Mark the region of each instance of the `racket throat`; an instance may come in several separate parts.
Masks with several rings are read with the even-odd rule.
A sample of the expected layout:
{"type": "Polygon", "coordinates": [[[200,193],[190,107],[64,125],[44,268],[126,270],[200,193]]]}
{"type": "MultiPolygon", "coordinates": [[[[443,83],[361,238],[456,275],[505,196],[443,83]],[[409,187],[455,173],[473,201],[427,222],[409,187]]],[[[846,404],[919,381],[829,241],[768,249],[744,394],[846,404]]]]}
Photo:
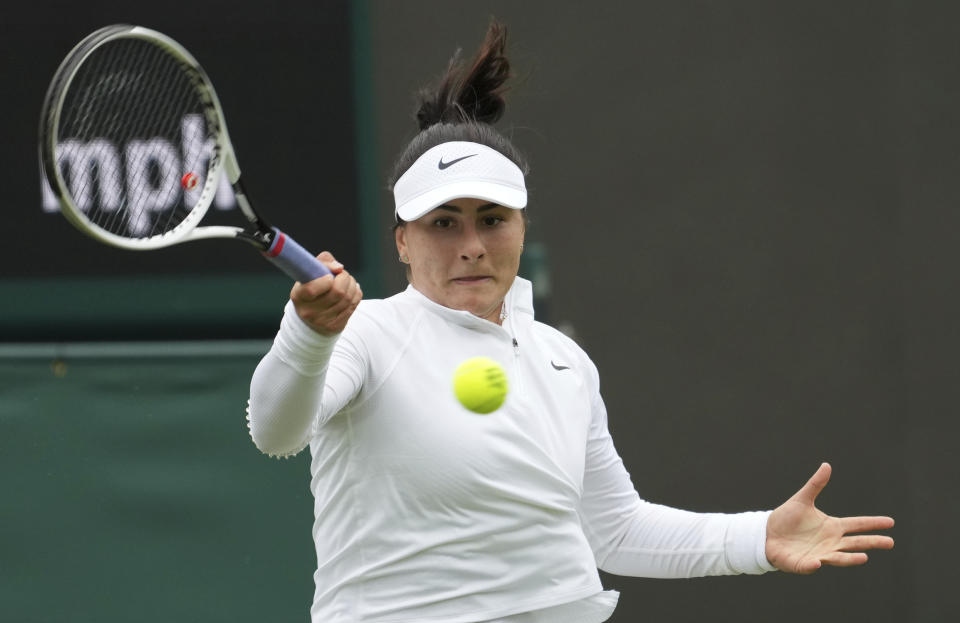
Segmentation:
{"type": "Polygon", "coordinates": [[[251,244],[263,252],[268,251],[274,243],[276,232],[274,228],[257,214],[249,200],[241,180],[237,178],[231,185],[239,208],[249,222],[248,226],[237,234],[238,238],[251,244]]]}
{"type": "MultiPolygon", "coordinates": [[[[231,186],[236,199],[237,205],[245,216],[251,223],[256,224],[261,223],[261,218],[254,210],[249,200],[245,189],[241,180],[238,178],[231,186]]],[[[270,230],[269,225],[265,229],[270,230]]]]}
{"type": "Polygon", "coordinates": [[[248,242],[262,252],[267,252],[274,244],[277,236],[276,231],[269,225],[258,219],[257,223],[253,224],[245,229],[236,234],[238,239],[248,242]]]}

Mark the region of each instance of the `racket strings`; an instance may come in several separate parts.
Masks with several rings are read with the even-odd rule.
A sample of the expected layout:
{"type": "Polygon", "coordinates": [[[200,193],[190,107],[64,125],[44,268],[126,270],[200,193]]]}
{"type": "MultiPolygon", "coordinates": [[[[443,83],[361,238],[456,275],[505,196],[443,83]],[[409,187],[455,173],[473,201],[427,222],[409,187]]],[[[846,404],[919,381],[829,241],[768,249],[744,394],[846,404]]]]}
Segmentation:
{"type": "MultiPolygon", "coordinates": [[[[99,74],[91,70],[87,76],[94,78],[113,91],[122,88],[122,82],[130,77],[125,70],[123,65],[141,66],[144,62],[143,58],[148,49],[146,46],[140,46],[125,60],[120,54],[104,55],[103,68],[99,74]],[[116,76],[113,82],[104,80],[102,76],[116,76]]],[[[118,208],[112,211],[99,224],[112,233],[118,233],[126,229],[127,223],[132,216],[132,211],[128,209],[128,196],[123,192],[118,208]]],[[[104,121],[107,127],[118,128],[122,127],[124,122],[124,110],[119,106],[103,107],[104,121]]],[[[118,167],[108,173],[119,181],[125,179],[123,170],[118,167]]],[[[136,117],[140,112],[132,108],[126,114],[136,117]]],[[[103,97],[92,97],[90,101],[94,103],[103,101],[103,97]]],[[[108,91],[105,95],[109,97],[113,94],[108,91]]]]}
{"type": "MultiPolygon", "coordinates": [[[[184,129],[191,115],[195,114],[196,105],[195,98],[195,88],[191,80],[174,82],[178,92],[176,97],[171,98],[171,104],[174,109],[171,118],[177,120],[176,128],[170,128],[180,136],[182,146],[187,138],[184,134],[184,129]]],[[[156,220],[151,234],[168,230],[174,222],[178,223],[191,211],[186,209],[169,210],[167,217],[161,225],[160,218],[156,220]]],[[[189,154],[187,149],[183,149],[183,161],[180,168],[180,173],[177,177],[182,188],[184,201],[177,205],[184,209],[189,202],[189,188],[182,183],[183,176],[198,173],[187,170],[189,154]]]]}
{"type": "MultiPolygon", "coordinates": [[[[125,225],[128,230],[150,237],[167,229],[158,229],[159,219],[150,219],[150,212],[162,210],[172,203],[170,195],[176,193],[175,176],[166,172],[175,164],[169,161],[175,158],[166,152],[160,152],[161,162],[154,164],[149,159],[156,156],[156,150],[141,151],[142,140],[129,142],[127,151],[128,171],[141,173],[138,177],[135,173],[129,173],[131,192],[131,208],[126,211],[127,217],[125,225]]],[[[156,67],[156,85],[170,85],[171,91],[166,98],[160,93],[153,93],[154,97],[140,98],[134,101],[138,108],[131,112],[134,118],[143,123],[139,136],[176,136],[177,128],[169,126],[174,119],[163,109],[164,105],[177,100],[176,88],[180,70],[178,63],[168,62],[162,50],[153,46],[139,46],[146,49],[148,58],[144,62],[145,66],[156,67]]],[[[175,205],[166,221],[169,225],[175,216],[181,216],[175,205]]]]}
{"type": "MultiPolygon", "coordinates": [[[[152,237],[157,231],[157,219],[151,223],[149,218],[151,209],[165,208],[170,198],[161,193],[170,193],[170,189],[177,188],[163,177],[171,163],[169,153],[160,152],[161,158],[156,164],[150,161],[155,155],[155,150],[141,151],[142,139],[128,142],[127,157],[129,171],[139,171],[140,175],[130,174],[136,181],[131,180],[130,189],[135,192],[131,199],[131,209],[127,210],[127,229],[152,237]]],[[[138,134],[142,136],[175,136],[175,129],[167,126],[171,118],[163,108],[164,104],[176,98],[176,94],[171,92],[168,100],[159,95],[135,102],[142,108],[134,112],[135,117],[143,126],[138,134]]],[[[171,78],[175,77],[179,68],[173,63],[157,63],[155,58],[149,58],[146,66],[157,67],[156,84],[176,86],[171,78]]],[[[152,48],[150,52],[152,56],[163,53],[157,48],[152,48]]]]}
{"type": "Polygon", "coordinates": [[[160,236],[178,226],[199,203],[199,193],[180,184],[186,174],[202,187],[215,150],[214,128],[207,120],[208,102],[199,86],[201,81],[188,66],[156,44],[133,37],[108,41],[89,54],[77,70],[64,97],[57,135],[57,160],[75,204],[93,224],[113,234],[136,238],[160,236]],[[203,170],[185,171],[186,165],[203,170]],[[192,130],[184,137],[187,126],[192,130]]]}

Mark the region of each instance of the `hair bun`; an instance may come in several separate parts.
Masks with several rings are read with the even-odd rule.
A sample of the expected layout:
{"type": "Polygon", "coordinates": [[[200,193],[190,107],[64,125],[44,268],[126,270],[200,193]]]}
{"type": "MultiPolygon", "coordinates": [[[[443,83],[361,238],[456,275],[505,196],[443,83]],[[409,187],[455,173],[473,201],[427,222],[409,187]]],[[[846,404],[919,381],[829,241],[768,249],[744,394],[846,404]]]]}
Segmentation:
{"type": "Polygon", "coordinates": [[[419,94],[419,105],[416,116],[421,131],[437,123],[463,123],[478,122],[493,124],[502,117],[505,107],[504,92],[508,89],[505,85],[510,76],[510,64],[505,55],[506,39],[506,27],[493,18],[488,29],[484,42],[472,61],[468,64],[461,62],[459,49],[451,59],[445,73],[435,87],[421,90],[419,94]]]}

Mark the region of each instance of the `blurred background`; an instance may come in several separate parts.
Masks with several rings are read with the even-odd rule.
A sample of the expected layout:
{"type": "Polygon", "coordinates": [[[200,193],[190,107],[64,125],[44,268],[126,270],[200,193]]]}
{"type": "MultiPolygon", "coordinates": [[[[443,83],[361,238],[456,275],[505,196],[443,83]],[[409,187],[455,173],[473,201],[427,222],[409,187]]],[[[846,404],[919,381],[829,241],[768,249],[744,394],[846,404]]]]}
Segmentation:
{"type": "Polygon", "coordinates": [[[388,296],[406,286],[392,240],[392,199],[385,186],[394,158],[416,131],[413,94],[441,74],[454,50],[475,51],[493,15],[507,23],[516,78],[501,128],[530,156],[530,226],[522,274],[534,278],[539,318],[571,334],[597,362],[615,442],[643,498],[692,510],[729,512],[775,507],[800,487],[824,459],[834,464],[834,477],[819,503],[830,514],[893,514],[896,550],[876,553],[867,567],[797,577],[784,574],[668,581],[604,576],[604,584],[623,593],[614,620],[944,621],[957,609],[955,574],[958,471],[949,441],[956,432],[958,272],[956,191],[960,52],[957,3],[898,0],[785,1],[489,2],[447,0],[272,2],[269,6],[217,1],[146,4],[107,0],[74,3],[41,1],[0,9],[4,210],[8,225],[0,256],[0,621],[307,621],[312,591],[311,507],[307,453],[283,462],[265,458],[249,442],[244,414],[250,375],[275,334],[290,283],[255,254],[231,242],[210,242],[143,254],[104,247],[76,233],[44,196],[35,148],[39,110],[48,82],[71,47],[100,25],[127,21],[160,30],[186,45],[210,74],[222,101],[249,192],[262,211],[311,250],[330,249],[359,279],[368,298],[388,296]]]}

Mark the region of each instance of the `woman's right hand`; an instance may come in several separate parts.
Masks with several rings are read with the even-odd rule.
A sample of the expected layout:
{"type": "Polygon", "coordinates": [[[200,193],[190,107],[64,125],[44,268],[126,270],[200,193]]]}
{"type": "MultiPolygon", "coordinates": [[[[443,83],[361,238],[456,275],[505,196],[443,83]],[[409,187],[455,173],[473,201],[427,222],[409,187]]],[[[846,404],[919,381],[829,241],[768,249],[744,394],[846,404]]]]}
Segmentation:
{"type": "Polygon", "coordinates": [[[291,291],[290,298],[299,316],[307,325],[320,334],[328,336],[340,333],[345,327],[350,317],[362,299],[363,294],[359,284],[329,252],[324,251],[316,257],[333,273],[305,283],[296,282],[291,291]]]}

